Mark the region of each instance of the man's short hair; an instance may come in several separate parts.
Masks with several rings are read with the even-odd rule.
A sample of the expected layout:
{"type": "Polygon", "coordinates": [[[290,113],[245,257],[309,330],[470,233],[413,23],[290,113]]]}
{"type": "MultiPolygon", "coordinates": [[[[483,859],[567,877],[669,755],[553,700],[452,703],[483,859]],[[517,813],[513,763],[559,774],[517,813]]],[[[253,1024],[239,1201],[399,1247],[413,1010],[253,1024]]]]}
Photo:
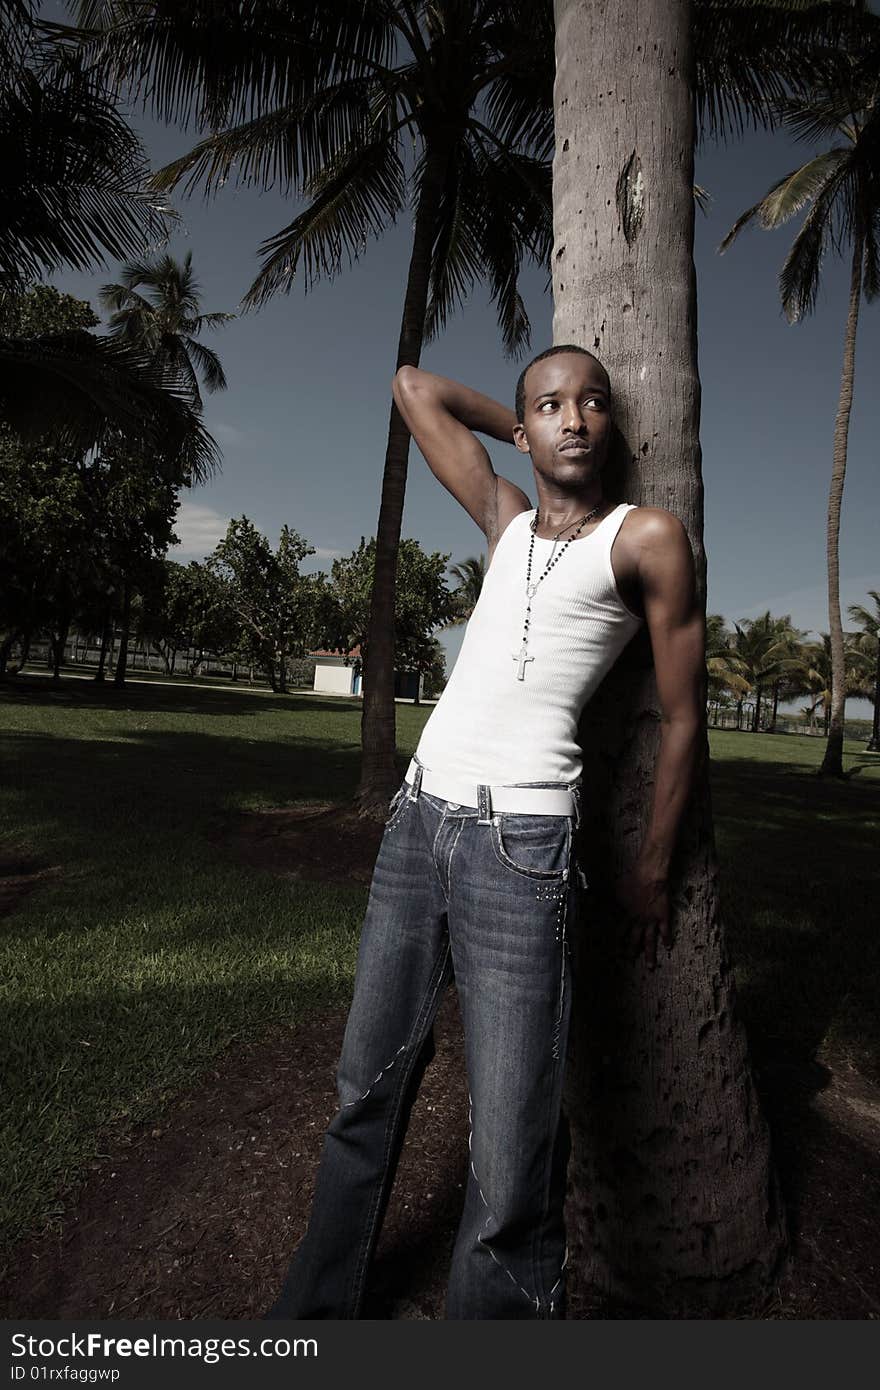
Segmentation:
{"type": "Polygon", "coordinates": [[[525,401],[525,378],[530,367],[544,359],[560,353],[578,353],[592,358],[602,369],[608,379],[607,369],[595,355],[582,347],[572,344],[566,344],[552,347],[543,351],[528,362],[521,372],[517,381],[515,397],[515,411],[517,419],[520,424],[524,423],[525,401]]]}

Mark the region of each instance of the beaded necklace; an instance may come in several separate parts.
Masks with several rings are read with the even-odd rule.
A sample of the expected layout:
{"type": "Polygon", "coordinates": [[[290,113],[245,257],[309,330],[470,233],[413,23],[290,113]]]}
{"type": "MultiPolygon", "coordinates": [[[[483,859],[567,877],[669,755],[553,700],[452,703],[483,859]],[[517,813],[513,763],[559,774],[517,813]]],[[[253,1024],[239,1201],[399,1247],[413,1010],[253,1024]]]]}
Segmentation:
{"type": "Polygon", "coordinates": [[[534,543],[537,527],[541,522],[538,508],[530,525],[531,537],[528,555],[526,583],[526,595],[527,599],[522,642],[519,652],[511,654],[513,660],[518,662],[516,677],[519,681],[524,681],[526,664],[534,661],[534,657],[528,655],[528,639],[531,610],[531,602],[537,592],[538,587],[550,570],[561,558],[569,544],[576,539],[587,522],[601,510],[602,502],[582,518],[574,532],[562,546],[557,556],[555,552],[559,538],[567,527],[563,527],[554,538],[553,549],[542,573],[533,584],[531,578],[534,543]]]}

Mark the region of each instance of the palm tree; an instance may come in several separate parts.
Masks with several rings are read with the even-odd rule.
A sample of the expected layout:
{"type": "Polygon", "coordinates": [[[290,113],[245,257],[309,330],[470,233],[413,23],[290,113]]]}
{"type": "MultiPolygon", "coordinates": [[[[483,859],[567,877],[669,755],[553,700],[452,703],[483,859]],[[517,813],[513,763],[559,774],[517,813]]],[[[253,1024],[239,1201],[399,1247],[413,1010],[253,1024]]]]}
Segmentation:
{"type": "Polygon", "coordinates": [[[451,574],[460,582],[452,595],[458,610],[456,616],[441,625],[440,631],[462,625],[469,621],[480,595],[486,572],[486,559],[483,553],[478,557],[469,557],[459,564],[451,567],[451,574]]]}
{"type": "MultiPolygon", "coordinates": [[[[151,98],[158,112],[212,131],[194,149],[157,175],[157,187],[217,190],[229,177],[241,184],[274,185],[306,198],[306,207],[262,247],[265,260],[244,304],[256,307],[301,279],[306,288],[337,273],[402,214],[412,219],[412,239],[394,367],[419,364],[423,343],[440,331],[477,282],[489,284],[506,353],[516,355],[528,344],[530,326],[518,286],[524,258],[547,266],[552,235],[550,154],[552,141],[553,31],[551,0],[437,0],[430,5],[409,0],[358,0],[228,7],[212,21],[201,4],[188,0],[170,17],[166,7],[120,0],[82,0],[79,9],[82,24],[103,32],[104,59],[151,98]]],[[[382,485],[362,722],[363,758],[358,800],[362,813],[383,815],[396,781],[393,681],[395,575],[411,436],[392,402],[382,485]]]]}
{"type": "Polygon", "coordinates": [[[740,698],[750,690],[749,682],[743,673],[742,661],[732,646],[731,634],[727,631],[723,614],[708,614],[706,618],[706,647],[707,687],[710,698],[717,699],[728,690],[740,698]]]}
{"type": "Polygon", "coordinates": [[[874,708],[872,733],[866,748],[867,752],[880,752],[880,593],[876,590],[869,590],[869,595],[874,603],[874,612],[862,605],[855,604],[848,607],[849,619],[862,627],[862,635],[858,640],[868,653],[873,651],[876,657],[874,688],[872,694],[874,708]]]}
{"type": "Polygon", "coordinates": [[[33,0],[0,0],[0,408],[7,423],[26,441],[43,442],[49,437],[80,453],[121,431],[149,444],[154,453],[197,478],[207,477],[217,465],[216,448],[174,383],[160,383],[142,353],[83,331],[36,332],[18,321],[26,290],[35,280],[69,266],[83,271],[105,264],[108,257],[140,256],[149,244],[165,236],[168,210],[165,199],[146,187],[147,160],[139,140],[119,114],[100,68],[81,51],[52,41],[50,26],[37,25],[33,0]]]}
{"type": "Polygon", "coordinates": [[[802,669],[804,659],[797,645],[806,633],[793,628],[790,616],[775,620],[768,611],[759,618],[742,620],[735,624],[734,650],[741,664],[740,668],[755,696],[752,732],[760,732],[761,703],[764,692],[768,687],[774,691],[774,703],[772,724],[774,728],[780,686],[783,680],[802,669]]]}
{"type": "MultiPolygon", "coordinates": [[[[103,286],[99,300],[111,313],[109,324],[111,336],[145,357],[164,382],[182,385],[192,410],[200,416],[203,408],[198,376],[210,392],[228,387],[220,358],[196,338],[205,328],[217,328],[235,316],[226,312],[200,313],[200,288],[192,269],[192,252],[188,250],[181,264],[168,252],[155,260],[135,262],[123,267],[119,282],[103,286]]],[[[127,665],[132,588],[127,572],[124,579],[122,610],[122,632],[114,681],[118,687],[124,684],[127,665]]]]}
{"type": "Polygon", "coordinates": [[[836,142],[778,180],[762,199],[739,218],[719,248],[725,250],[746,224],[755,220],[766,229],[778,228],[806,207],[810,207],[778,277],[782,305],[790,321],[796,322],[815,308],[824,253],[830,247],[839,253],[848,245],[851,255],[850,288],[844,343],[842,376],[835,425],[826,537],[829,623],[832,658],[830,731],[820,772],[841,777],[846,693],[844,640],[839,597],[839,538],[841,506],[847,461],[848,432],[853,393],[857,327],[862,293],[870,302],[880,290],[880,71],[880,42],[869,28],[859,46],[845,46],[840,60],[810,96],[788,98],[780,105],[787,126],[797,138],[813,143],[826,139],[836,142]]]}
{"type": "Polygon", "coordinates": [[[44,273],[71,267],[84,271],[105,262],[105,257],[120,257],[141,251],[148,242],[165,233],[166,201],[146,186],[147,163],[141,143],[117,110],[99,68],[81,51],[54,43],[36,19],[34,0],[0,0],[0,290],[19,290],[44,273]]]}
{"type": "MultiPolygon", "coordinates": [[[[792,695],[807,694],[813,697],[813,709],[821,703],[824,713],[824,733],[827,739],[830,730],[832,705],[833,648],[830,634],[822,633],[820,642],[806,643],[803,649],[803,668],[799,677],[793,676],[792,695]]],[[[873,659],[861,648],[859,634],[844,633],[844,698],[867,696],[869,692],[868,679],[869,667],[873,665],[873,659]]]]}
{"type": "Polygon", "coordinates": [[[200,313],[200,288],[192,269],[192,252],[187,250],[182,264],[168,253],[153,261],[141,261],[126,265],[121,272],[119,283],[105,285],[100,292],[100,301],[111,313],[109,324],[111,335],[143,353],[169,378],[184,383],[194,409],[201,412],[203,403],[199,387],[199,375],[208,391],[225,390],[227,383],[220,359],[216,353],[198,341],[198,335],[206,329],[214,329],[234,319],[234,314],[222,312],[200,313]]]}
{"type": "MultiPolygon", "coordinates": [[[[574,944],[579,966],[566,1097],[572,1133],[572,1253],[587,1285],[667,1309],[731,1306],[768,1290],[785,1243],[784,1214],[770,1158],[768,1131],[756,1100],[725,942],[705,745],[675,860],[674,971],[641,972],[619,959],[613,884],[640,852],[661,727],[650,653],[637,638],[593,698],[581,726],[587,799],[580,846],[592,891],[590,928],[574,944]]],[[[700,598],[705,596],[693,233],[693,151],[697,130],[720,135],[747,121],[768,123],[778,87],[810,77],[820,24],[841,11],[705,1],[610,7],[600,29],[593,0],[556,0],[556,152],[554,162],[554,342],[579,344],[597,351],[612,375],[619,448],[609,461],[608,492],[633,502],[667,508],[683,520],[694,551],[700,598]]]]}

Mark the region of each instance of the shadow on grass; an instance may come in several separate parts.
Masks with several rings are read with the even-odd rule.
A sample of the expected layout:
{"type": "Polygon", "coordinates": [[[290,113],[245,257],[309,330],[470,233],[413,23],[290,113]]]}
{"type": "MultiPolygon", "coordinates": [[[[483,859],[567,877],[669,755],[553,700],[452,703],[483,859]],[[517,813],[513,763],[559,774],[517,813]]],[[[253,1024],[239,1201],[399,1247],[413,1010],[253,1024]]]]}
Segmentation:
{"type": "Polygon", "coordinates": [[[281,712],[288,713],[320,712],[338,714],[344,710],[361,712],[362,702],[357,698],[327,698],[299,693],[279,694],[243,688],[227,690],[189,685],[178,687],[145,681],[126,684],[118,689],[111,681],[102,683],[76,678],[63,678],[56,684],[44,678],[25,677],[0,682],[0,694],[12,702],[51,707],[66,705],[85,710],[92,709],[106,710],[133,709],[185,713],[198,715],[281,712]]]}

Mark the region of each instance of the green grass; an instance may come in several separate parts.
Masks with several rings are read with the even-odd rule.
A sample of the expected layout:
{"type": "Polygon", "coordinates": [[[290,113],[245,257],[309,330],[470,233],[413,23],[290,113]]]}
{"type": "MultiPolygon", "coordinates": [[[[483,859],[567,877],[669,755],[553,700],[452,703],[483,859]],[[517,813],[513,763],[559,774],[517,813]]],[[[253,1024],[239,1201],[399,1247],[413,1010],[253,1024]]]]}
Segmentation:
{"type": "MultiPolygon", "coordinates": [[[[73,679],[53,688],[37,680],[7,687],[0,698],[4,731],[0,815],[5,848],[59,869],[0,924],[0,965],[4,1083],[2,1230],[7,1240],[62,1213],[64,1195],[113,1132],[156,1114],[164,1099],[187,1087],[229,1045],[348,997],[367,890],[283,881],[231,862],[211,836],[230,811],[350,797],[359,773],[360,701],[142,684],[116,691],[73,679]]],[[[812,1049],[829,1032],[859,1046],[869,1064],[880,1056],[875,1006],[880,960],[876,931],[880,759],[860,756],[861,744],[847,745],[847,763],[860,770],[841,785],[814,777],[823,746],[820,740],[713,732],[713,785],[727,921],[746,1015],[756,1046],[812,1049]]],[[[401,771],[430,710],[397,706],[401,771]]]]}
{"type": "Polygon", "coordinates": [[[811,1057],[824,1038],[846,1045],[864,1070],[880,1080],[880,937],[877,930],[880,899],[880,756],[864,753],[864,741],[846,740],[844,782],[817,778],[825,740],[803,736],[768,736],[719,731],[711,734],[713,808],[722,876],[724,918],[736,967],[742,1007],[754,1053],[783,1051],[811,1057]]]}

